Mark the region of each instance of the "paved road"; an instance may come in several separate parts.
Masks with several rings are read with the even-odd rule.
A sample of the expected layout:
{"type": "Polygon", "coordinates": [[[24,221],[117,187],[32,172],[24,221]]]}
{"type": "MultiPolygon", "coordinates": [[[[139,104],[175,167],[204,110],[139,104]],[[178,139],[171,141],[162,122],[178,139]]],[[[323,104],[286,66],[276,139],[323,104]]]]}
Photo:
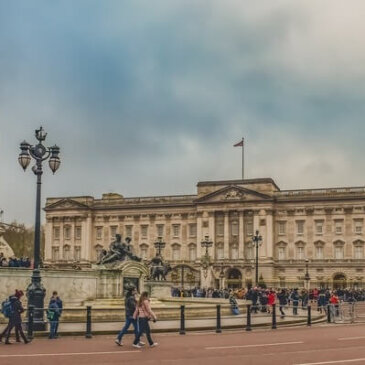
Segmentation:
{"type": "Polygon", "coordinates": [[[365,324],[359,325],[325,325],[309,328],[290,328],[274,330],[257,330],[250,332],[234,331],[217,334],[212,332],[202,333],[190,333],[184,336],[176,334],[157,334],[152,337],[161,345],[155,348],[134,349],[131,345],[132,335],[127,335],[124,339],[125,346],[119,347],[113,343],[113,336],[97,336],[88,340],[81,337],[65,337],[57,340],[35,339],[30,345],[16,344],[8,346],[0,345],[0,365],[15,365],[19,364],[38,365],[60,364],[65,365],[92,365],[101,364],[110,365],[123,363],[152,365],[156,364],[202,364],[206,365],[216,364],[273,365],[277,364],[286,365],[365,364],[365,324]]]}

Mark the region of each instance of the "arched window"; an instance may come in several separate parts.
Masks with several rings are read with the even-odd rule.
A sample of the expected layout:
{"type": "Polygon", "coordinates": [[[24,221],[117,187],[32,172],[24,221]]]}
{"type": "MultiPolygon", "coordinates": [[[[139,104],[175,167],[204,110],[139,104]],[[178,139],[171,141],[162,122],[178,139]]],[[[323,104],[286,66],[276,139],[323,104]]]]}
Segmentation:
{"type": "Polygon", "coordinates": [[[334,258],[337,259],[343,259],[344,257],[344,242],[340,240],[334,242],[334,258]]]}
{"type": "Polygon", "coordinates": [[[245,244],[245,257],[247,260],[251,260],[254,259],[253,246],[252,242],[250,241],[245,244]]]}
{"type": "Polygon", "coordinates": [[[230,258],[233,260],[237,260],[238,258],[238,244],[232,244],[230,247],[230,258]]]}
{"type": "Polygon", "coordinates": [[[103,246],[99,244],[95,246],[96,260],[97,261],[99,261],[101,257],[103,249],[103,246]]]}
{"type": "Polygon", "coordinates": [[[323,259],[324,259],[324,247],[325,243],[322,241],[316,241],[315,243],[314,241],[315,251],[315,258],[320,260],[323,259]]]}
{"type": "Polygon", "coordinates": [[[147,244],[144,244],[140,245],[140,255],[142,259],[146,260],[148,257],[148,246],[147,244]]]}
{"type": "Polygon", "coordinates": [[[59,261],[59,247],[52,247],[52,261],[54,262],[59,261]]]}
{"type": "Polygon", "coordinates": [[[221,242],[217,244],[216,251],[216,256],[218,260],[220,260],[224,258],[224,247],[223,242],[222,244],[221,242]]]}
{"type": "Polygon", "coordinates": [[[71,260],[71,249],[69,245],[65,245],[63,248],[63,259],[67,261],[71,260]]]}
{"type": "Polygon", "coordinates": [[[299,241],[295,243],[296,249],[296,259],[299,260],[304,260],[305,258],[305,243],[303,241],[299,241]]]}
{"type": "Polygon", "coordinates": [[[282,241],[276,245],[276,249],[277,259],[280,260],[285,260],[287,257],[287,252],[286,254],[287,247],[287,243],[282,241]]]}
{"type": "Polygon", "coordinates": [[[360,240],[357,240],[353,242],[354,249],[353,247],[354,253],[353,257],[356,259],[363,259],[364,257],[364,241],[360,240]]]}
{"type": "Polygon", "coordinates": [[[178,244],[173,244],[172,247],[172,259],[176,261],[176,260],[180,260],[180,245],[178,244]]]}
{"type": "Polygon", "coordinates": [[[196,245],[192,243],[192,244],[189,245],[189,260],[191,261],[195,261],[196,259],[196,245]]]}

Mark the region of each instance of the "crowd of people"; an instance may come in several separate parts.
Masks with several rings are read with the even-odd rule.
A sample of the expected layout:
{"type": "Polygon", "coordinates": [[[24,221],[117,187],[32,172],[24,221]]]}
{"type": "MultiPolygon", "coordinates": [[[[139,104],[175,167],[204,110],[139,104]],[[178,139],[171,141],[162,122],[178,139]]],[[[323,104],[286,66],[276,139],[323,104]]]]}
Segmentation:
{"type": "Polygon", "coordinates": [[[7,259],[2,252],[1,254],[0,252],[0,267],[13,267],[30,268],[31,266],[31,262],[29,258],[28,257],[24,257],[18,258],[14,256],[7,259]]]}

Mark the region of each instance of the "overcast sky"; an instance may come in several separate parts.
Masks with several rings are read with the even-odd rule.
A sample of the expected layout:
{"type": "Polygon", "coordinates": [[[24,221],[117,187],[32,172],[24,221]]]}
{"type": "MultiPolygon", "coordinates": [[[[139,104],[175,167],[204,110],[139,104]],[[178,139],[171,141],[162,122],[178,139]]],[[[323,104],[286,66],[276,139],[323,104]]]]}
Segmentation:
{"type": "Polygon", "coordinates": [[[241,177],[241,150],[232,146],[242,138],[246,138],[246,178],[272,177],[281,189],[364,185],[365,37],[365,1],[330,0],[314,1],[272,0],[264,1],[224,0],[136,0],[34,1],[0,0],[0,204],[6,223],[15,220],[32,224],[34,220],[36,179],[30,169],[25,174],[18,164],[19,143],[24,139],[34,144],[34,130],[42,124],[48,133],[47,145],[58,144],[61,148],[62,167],[53,177],[47,165],[43,177],[43,205],[47,196],[101,195],[106,192],[116,192],[128,196],[139,196],[195,193],[197,181],[235,179],[241,177]]]}

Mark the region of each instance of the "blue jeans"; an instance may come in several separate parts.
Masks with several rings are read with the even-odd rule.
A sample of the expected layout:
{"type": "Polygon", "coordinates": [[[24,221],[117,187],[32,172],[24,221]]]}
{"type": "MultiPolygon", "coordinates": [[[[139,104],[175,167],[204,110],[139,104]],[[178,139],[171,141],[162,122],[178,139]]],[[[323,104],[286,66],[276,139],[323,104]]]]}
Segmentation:
{"type": "Polygon", "coordinates": [[[58,320],[54,321],[50,321],[50,331],[49,338],[56,338],[57,333],[58,321],[58,320]]]}
{"type": "Polygon", "coordinates": [[[138,325],[137,320],[133,319],[133,317],[126,317],[126,321],[124,326],[117,336],[118,341],[120,342],[124,334],[126,334],[131,324],[133,324],[135,337],[138,333],[138,325]]]}

